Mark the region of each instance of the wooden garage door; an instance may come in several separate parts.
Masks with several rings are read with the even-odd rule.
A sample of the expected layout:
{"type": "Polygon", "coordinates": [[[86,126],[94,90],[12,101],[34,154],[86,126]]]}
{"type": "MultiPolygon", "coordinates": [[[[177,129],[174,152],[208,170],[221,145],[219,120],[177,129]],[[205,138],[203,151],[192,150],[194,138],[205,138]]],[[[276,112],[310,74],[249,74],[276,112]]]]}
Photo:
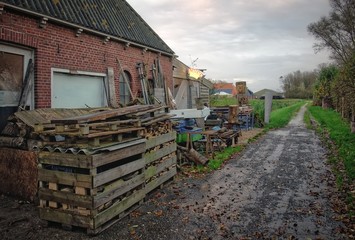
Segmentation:
{"type": "Polygon", "coordinates": [[[105,92],[104,77],[100,76],[78,75],[73,75],[65,73],[57,72],[53,72],[52,91],[52,108],[75,108],[98,107],[102,107],[107,106],[106,96],[105,92]]]}

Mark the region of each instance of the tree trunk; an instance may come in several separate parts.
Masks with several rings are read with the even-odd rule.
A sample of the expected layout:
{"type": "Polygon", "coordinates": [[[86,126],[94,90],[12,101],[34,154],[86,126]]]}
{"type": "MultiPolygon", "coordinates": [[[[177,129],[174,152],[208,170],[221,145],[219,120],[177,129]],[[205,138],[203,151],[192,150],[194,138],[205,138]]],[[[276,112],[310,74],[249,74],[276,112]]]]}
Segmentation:
{"type": "Polygon", "coordinates": [[[322,108],[324,109],[328,109],[332,107],[331,100],[332,99],[328,97],[324,97],[322,100],[322,108]]]}
{"type": "Polygon", "coordinates": [[[350,126],[351,130],[351,133],[355,133],[355,107],[352,108],[352,114],[351,121],[350,125],[351,123],[351,128],[350,126]]]}

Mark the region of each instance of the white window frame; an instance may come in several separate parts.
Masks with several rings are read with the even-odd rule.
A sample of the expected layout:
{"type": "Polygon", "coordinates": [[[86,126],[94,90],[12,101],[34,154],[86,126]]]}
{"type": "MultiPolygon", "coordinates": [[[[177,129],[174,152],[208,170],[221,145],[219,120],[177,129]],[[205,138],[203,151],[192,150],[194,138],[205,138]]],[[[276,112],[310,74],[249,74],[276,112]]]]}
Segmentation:
{"type": "Polygon", "coordinates": [[[105,91],[104,96],[104,100],[103,98],[104,103],[104,107],[107,107],[108,105],[108,101],[107,97],[108,91],[108,86],[107,84],[108,78],[107,74],[103,73],[96,72],[80,71],[58,68],[51,68],[51,108],[52,106],[54,91],[54,90],[52,86],[54,86],[54,74],[57,73],[63,73],[71,75],[91,76],[96,77],[103,77],[104,91],[105,91]]]}
{"type": "MultiPolygon", "coordinates": [[[[0,51],[6,52],[10,53],[24,56],[23,71],[23,78],[25,77],[28,65],[29,60],[32,59],[33,63],[35,63],[34,54],[34,50],[29,48],[22,47],[15,45],[5,45],[4,43],[0,42],[0,51]]],[[[33,68],[33,73],[30,80],[32,81],[32,87],[28,96],[26,104],[27,105],[29,106],[31,110],[34,109],[35,104],[34,101],[34,85],[35,87],[34,78],[34,70],[33,68]]],[[[7,106],[2,106],[5,107],[7,106]]]]}

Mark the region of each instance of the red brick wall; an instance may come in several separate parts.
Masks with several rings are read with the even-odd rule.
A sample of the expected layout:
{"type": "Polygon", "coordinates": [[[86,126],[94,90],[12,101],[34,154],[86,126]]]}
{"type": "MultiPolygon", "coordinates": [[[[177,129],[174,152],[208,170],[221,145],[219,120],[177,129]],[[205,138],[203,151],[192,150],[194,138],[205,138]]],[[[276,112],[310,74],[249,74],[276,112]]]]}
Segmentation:
{"type": "MultiPolygon", "coordinates": [[[[123,68],[131,73],[133,85],[132,90],[134,94],[140,89],[140,83],[136,66],[138,62],[148,63],[149,69],[154,60],[158,57],[158,53],[148,51],[143,54],[142,48],[131,46],[126,49],[124,47],[124,43],[113,41],[104,44],[104,38],[83,31],[80,36],[76,37],[76,29],[74,29],[48,22],[45,28],[39,28],[39,18],[34,18],[18,13],[12,12],[6,7],[0,18],[0,42],[16,44],[33,48],[35,52],[35,100],[36,108],[45,108],[51,106],[51,68],[58,68],[82,71],[106,73],[108,67],[113,67],[115,76],[116,92],[117,98],[119,98],[118,84],[119,68],[115,58],[118,57],[123,68]]],[[[167,81],[167,85],[172,89],[172,59],[168,56],[161,55],[160,59],[164,75],[167,81]]]]}

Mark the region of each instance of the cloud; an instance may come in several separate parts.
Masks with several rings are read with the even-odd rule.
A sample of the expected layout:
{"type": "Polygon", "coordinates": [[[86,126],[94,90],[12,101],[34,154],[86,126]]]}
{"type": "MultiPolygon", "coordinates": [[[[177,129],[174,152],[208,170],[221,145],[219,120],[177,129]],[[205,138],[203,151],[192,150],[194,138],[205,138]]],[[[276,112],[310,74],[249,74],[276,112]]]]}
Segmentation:
{"type": "Polygon", "coordinates": [[[276,89],[280,88],[278,77],[297,70],[306,71],[316,68],[318,64],[328,61],[327,52],[315,55],[312,46],[315,41],[307,32],[307,25],[317,20],[322,16],[327,15],[330,7],[328,1],[322,0],[228,0],[169,0],[143,0],[139,1],[127,0],[145,20],[177,54],[180,60],[189,66],[192,60],[198,58],[197,67],[206,68],[208,78],[223,80],[233,82],[237,79],[247,81],[256,91],[266,87],[276,89]]]}

